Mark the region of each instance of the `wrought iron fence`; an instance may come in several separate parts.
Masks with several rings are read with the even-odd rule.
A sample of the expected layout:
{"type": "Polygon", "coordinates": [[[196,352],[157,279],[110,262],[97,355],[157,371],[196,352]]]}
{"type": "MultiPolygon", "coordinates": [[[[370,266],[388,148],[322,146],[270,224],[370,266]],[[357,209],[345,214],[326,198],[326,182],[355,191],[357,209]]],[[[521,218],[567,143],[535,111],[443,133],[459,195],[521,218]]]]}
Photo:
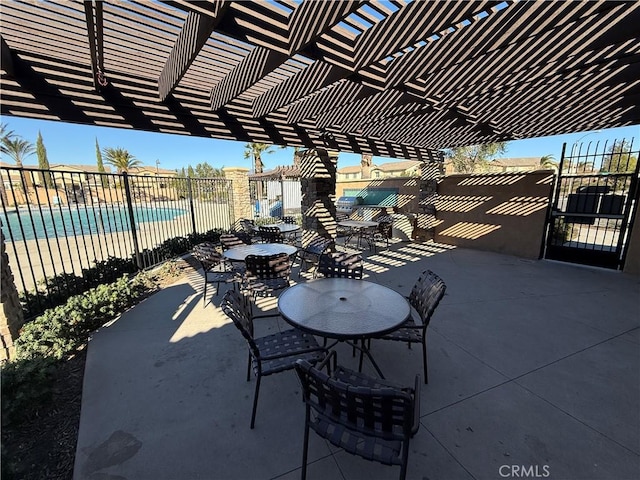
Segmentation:
{"type": "Polygon", "coordinates": [[[633,139],[624,139],[611,142],[590,142],[563,148],[553,206],[550,212],[546,256],[548,258],[609,268],[623,268],[628,234],[638,199],[639,150],[633,139]]]}
{"type": "Polygon", "coordinates": [[[295,178],[271,179],[267,180],[255,178],[250,178],[250,195],[254,211],[254,218],[282,218],[285,216],[297,216],[301,214],[301,201],[302,197],[300,180],[295,178]]]}
{"type": "MultiPolygon", "coordinates": [[[[18,291],[31,302],[36,302],[60,288],[60,281],[52,282],[47,279],[82,277],[98,263],[112,262],[114,258],[132,261],[133,269],[145,269],[164,260],[163,252],[158,247],[177,237],[187,237],[215,230],[229,230],[232,224],[233,212],[231,182],[223,178],[186,178],[32,169],[2,167],[0,171],[1,222],[7,252],[18,291]]],[[[60,293],[68,295],[74,293],[72,284],[65,286],[72,291],[60,293]]]]}

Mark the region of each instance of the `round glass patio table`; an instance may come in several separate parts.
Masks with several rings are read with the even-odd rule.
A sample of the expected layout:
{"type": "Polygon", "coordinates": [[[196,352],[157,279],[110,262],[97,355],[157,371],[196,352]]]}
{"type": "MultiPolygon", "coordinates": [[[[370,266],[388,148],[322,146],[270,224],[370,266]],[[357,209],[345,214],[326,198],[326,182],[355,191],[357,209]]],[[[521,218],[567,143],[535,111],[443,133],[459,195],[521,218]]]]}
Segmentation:
{"type": "Polygon", "coordinates": [[[374,221],[370,221],[348,220],[344,220],[336,223],[341,226],[348,227],[354,229],[358,229],[376,227],[380,224],[374,221]]]}
{"type": "Polygon", "coordinates": [[[364,341],[357,345],[358,340],[364,340],[382,335],[394,330],[404,323],[410,317],[410,306],[406,298],[390,288],[374,283],[357,279],[335,278],[322,278],[290,287],[279,295],[278,304],[279,312],[288,323],[308,333],[337,340],[332,346],[339,341],[345,341],[359,349],[367,356],[380,376],[385,378],[365,345],[364,341]]]}
{"type": "Polygon", "coordinates": [[[278,243],[256,243],[258,244],[247,245],[243,245],[231,248],[223,252],[224,257],[232,261],[244,261],[248,255],[259,255],[264,256],[285,253],[288,255],[292,255],[297,252],[297,248],[291,245],[278,243]]]}

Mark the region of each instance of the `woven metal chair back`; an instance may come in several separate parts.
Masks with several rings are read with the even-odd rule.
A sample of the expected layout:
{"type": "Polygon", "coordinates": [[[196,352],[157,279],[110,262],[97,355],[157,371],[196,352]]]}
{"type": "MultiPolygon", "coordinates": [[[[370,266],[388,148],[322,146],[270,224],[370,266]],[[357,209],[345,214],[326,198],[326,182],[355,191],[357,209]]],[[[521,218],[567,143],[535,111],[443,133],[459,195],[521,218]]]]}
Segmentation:
{"type": "Polygon", "coordinates": [[[225,250],[233,247],[251,244],[251,240],[242,232],[237,232],[233,233],[223,234],[220,237],[220,241],[222,245],[225,250]]]}
{"type": "MultiPolygon", "coordinates": [[[[324,419],[322,423],[331,423],[343,426],[350,430],[389,441],[409,441],[412,433],[414,410],[412,395],[406,391],[390,387],[374,388],[356,386],[334,379],[304,360],[297,360],[296,371],[301,381],[304,399],[308,406],[324,419]]],[[[373,450],[369,452],[352,452],[357,454],[366,453],[366,458],[387,463],[398,464],[391,459],[379,457],[380,452],[373,450]]],[[[331,436],[331,428],[313,429],[326,439],[331,436]]]]}
{"type": "Polygon", "coordinates": [[[334,244],[334,240],[326,238],[319,236],[315,236],[303,249],[304,253],[312,255],[321,255],[331,248],[334,244]]]}
{"type": "Polygon", "coordinates": [[[193,257],[197,259],[201,264],[204,269],[207,270],[222,263],[222,257],[216,250],[215,244],[208,242],[203,242],[193,247],[192,253],[193,257]]]}
{"type": "Polygon", "coordinates": [[[295,218],[292,216],[284,216],[282,219],[283,223],[288,224],[296,224],[295,218]]]}
{"type": "Polygon", "coordinates": [[[264,226],[259,226],[259,233],[261,238],[263,242],[270,243],[284,243],[284,237],[282,233],[278,227],[264,226]]]}
{"type": "Polygon", "coordinates": [[[247,219],[240,219],[239,223],[244,233],[251,235],[254,233],[254,226],[255,224],[253,220],[247,219]]]}
{"type": "Polygon", "coordinates": [[[446,286],[443,280],[430,270],[426,270],[420,276],[413,287],[409,297],[409,301],[412,306],[418,313],[424,326],[428,325],[432,315],[446,291],[446,286]]]}
{"type": "Polygon", "coordinates": [[[245,258],[246,272],[247,276],[262,279],[275,279],[282,278],[289,279],[291,268],[291,261],[289,256],[285,253],[270,255],[249,255],[245,258]]]}
{"type": "Polygon", "coordinates": [[[327,278],[343,278],[362,279],[363,275],[362,255],[350,253],[338,253],[333,255],[329,254],[320,257],[318,268],[318,272],[327,278]]]}
{"type": "Polygon", "coordinates": [[[250,297],[235,290],[228,290],[223,297],[221,304],[222,311],[229,317],[245,339],[254,358],[258,358],[260,354],[259,350],[254,340],[254,330],[252,312],[252,306],[250,297]]]}

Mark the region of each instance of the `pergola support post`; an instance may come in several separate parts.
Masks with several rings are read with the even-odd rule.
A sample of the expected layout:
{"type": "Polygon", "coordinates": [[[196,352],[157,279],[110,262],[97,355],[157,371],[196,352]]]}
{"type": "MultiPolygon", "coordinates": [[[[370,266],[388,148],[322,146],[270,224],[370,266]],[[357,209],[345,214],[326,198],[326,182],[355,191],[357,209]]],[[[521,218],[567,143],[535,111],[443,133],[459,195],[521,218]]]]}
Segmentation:
{"type": "Polygon", "coordinates": [[[253,206],[251,202],[250,193],[249,181],[248,177],[249,169],[241,167],[223,167],[224,174],[226,179],[231,181],[232,197],[230,204],[233,210],[229,213],[233,229],[240,230],[240,225],[239,220],[243,218],[253,219],[253,206]]]}
{"type": "Polygon", "coordinates": [[[1,302],[0,315],[0,335],[2,343],[2,348],[0,354],[0,361],[4,361],[13,359],[15,355],[15,349],[14,342],[24,322],[23,312],[6,251],[4,236],[0,230],[0,239],[1,245],[0,258],[1,262],[0,281],[1,302]]]}
{"type": "Polygon", "coordinates": [[[421,175],[419,185],[419,209],[413,234],[414,240],[423,241],[433,240],[435,236],[435,227],[437,223],[437,213],[435,204],[437,199],[438,183],[444,174],[444,161],[443,157],[422,162],[421,175]]]}
{"type": "Polygon", "coordinates": [[[301,204],[303,237],[302,242],[305,246],[314,236],[318,235],[328,238],[336,239],[336,211],[335,200],[338,153],[321,148],[298,152],[300,163],[302,198],[301,204]]]}

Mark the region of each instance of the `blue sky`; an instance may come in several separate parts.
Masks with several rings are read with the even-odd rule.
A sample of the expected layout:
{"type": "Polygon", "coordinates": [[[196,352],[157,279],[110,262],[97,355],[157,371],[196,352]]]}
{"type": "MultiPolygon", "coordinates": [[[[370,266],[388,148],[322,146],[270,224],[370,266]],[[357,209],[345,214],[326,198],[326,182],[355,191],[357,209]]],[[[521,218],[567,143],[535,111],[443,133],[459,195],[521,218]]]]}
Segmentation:
{"type": "MultiPolygon", "coordinates": [[[[205,162],[215,167],[236,166],[251,168],[251,161],[244,159],[244,142],[220,140],[119,129],[22,118],[4,115],[0,121],[17,134],[35,144],[38,132],[42,134],[50,164],[78,164],[95,165],[95,138],[101,147],[121,147],[126,149],[145,165],[156,167],[156,160],[160,161],[159,167],[173,170],[205,162]]],[[[636,137],[636,142],[640,135],[640,124],[629,127],[606,129],[594,132],[584,132],[508,142],[506,157],[540,157],[551,154],[559,161],[563,142],[569,146],[580,139],[585,142],[602,142],[609,140],[636,137]]],[[[281,165],[291,165],[293,157],[293,148],[275,148],[273,153],[263,156],[265,168],[269,169],[281,165]]],[[[360,155],[340,152],[338,168],[360,164],[360,155]]],[[[378,164],[395,160],[374,156],[374,163],[378,164]]],[[[35,155],[26,159],[25,164],[36,164],[37,160],[35,155]]],[[[11,159],[3,158],[4,162],[11,163],[11,159]]]]}

